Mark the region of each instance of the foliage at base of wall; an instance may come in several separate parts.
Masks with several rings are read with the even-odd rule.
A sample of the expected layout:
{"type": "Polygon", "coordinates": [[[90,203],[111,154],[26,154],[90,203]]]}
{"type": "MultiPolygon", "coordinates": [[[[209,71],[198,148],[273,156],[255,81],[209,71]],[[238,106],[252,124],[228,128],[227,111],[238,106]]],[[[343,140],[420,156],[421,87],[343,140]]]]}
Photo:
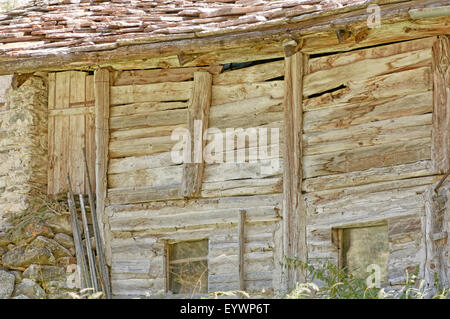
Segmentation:
{"type": "Polygon", "coordinates": [[[284,264],[288,264],[292,267],[301,269],[306,274],[306,281],[303,283],[297,283],[295,289],[286,295],[285,298],[290,299],[445,299],[450,297],[450,289],[442,287],[437,279],[432,287],[425,287],[424,280],[418,277],[418,269],[413,273],[406,272],[406,279],[403,285],[399,288],[393,289],[389,287],[369,287],[366,282],[366,278],[358,278],[347,274],[345,268],[340,268],[327,260],[320,261],[315,265],[305,264],[297,260],[289,260],[284,264]]]}

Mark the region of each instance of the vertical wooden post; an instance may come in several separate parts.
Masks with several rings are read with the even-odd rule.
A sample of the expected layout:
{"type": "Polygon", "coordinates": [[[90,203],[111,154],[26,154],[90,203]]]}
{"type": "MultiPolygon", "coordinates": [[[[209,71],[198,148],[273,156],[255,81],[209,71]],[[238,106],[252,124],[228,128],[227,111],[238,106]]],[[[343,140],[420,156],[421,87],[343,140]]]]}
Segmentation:
{"type": "Polygon", "coordinates": [[[442,35],[438,37],[433,46],[432,70],[433,74],[433,117],[432,140],[432,158],[433,168],[435,173],[447,173],[450,169],[450,37],[442,35]]]}
{"type": "MultiPolygon", "coordinates": [[[[302,115],[303,76],[304,60],[302,52],[298,52],[285,58],[285,87],[284,110],[284,141],[285,145],[284,154],[283,191],[283,252],[285,257],[290,258],[297,258],[305,263],[307,258],[306,243],[306,219],[305,212],[302,208],[301,200],[302,166],[302,115]]],[[[282,288],[286,291],[290,290],[294,287],[295,283],[303,278],[300,278],[301,272],[297,269],[285,268],[282,278],[282,288]]]]}
{"type": "Polygon", "coordinates": [[[105,242],[103,231],[103,223],[107,185],[107,172],[108,154],[109,132],[109,118],[110,96],[110,77],[108,69],[100,69],[95,72],[94,78],[95,94],[95,130],[96,152],[95,168],[96,188],[96,210],[98,218],[100,233],[103,238],[103,242],[105,242]]]}
{"type": "Polygon", "coordinates": [[[203,136],[208,126],[209,110],[211,102],[212,90],[212,75],[207,72],[194,72],[194,80],[191,98],[191,102],[189,106],[188,124],[190,136],[190,163],[184,163],[182,182],[180,190],[181,197],[197,197],[201,190],[204,166],[203,151],[205,144],[203,136]]]}
{"type": "MultiPolygon", "coordinates": [[[[432,72],[433,80],[433,118],[431,155],[434,173],[439,174],[448,173],[450,170],[450,36],[440,35],[437,39],[433,46],[432,72]]],[[[447,274],[444,270],[440,275],[441,279],[446,278],[448,283],[442,283],[449,285],[448,281],[450,277],[450,271],[447,266],[450,265],[450,256],[443,257],[450,251],[450,241],[447,240],[446,247],[436,249],[440,251],[429,251],[427,255],[432,255],[428,258],[430,261],[433,253],[440,254],[442,259],[442,267],[447,269],[447,274]]],[[[448,224],[443,226],[443,229],[450,229],[450,206],[447,202],[444,220],[448,224]]],[[[432,271],[430,266],[426,264],[425,276],[428,281],[432,281],[432,271]]],[[[426,248],[430,249],[439,246],[432,239],[426,248]]],[[[436,212],[430,211],[428,218],[430,219],[435,216],[436,212]]],[[[429,195],[431,203],[436,195],[433,193],[429,195]]],[[[426,240],[430,240],[429,234],[426,234],[426,240]]],[[[429,222],[435,222],[434,220],[429,222]]]]}
{"type": "Polygon", "coordinates": [[[245,229],[246,211],[244,210],[240,210],[239,213],[239,221],[238,225],[239,237],[239,289],[244,292],[246,288],[245,283],[245,256],[244,258],[245,250],[245,229]]]}

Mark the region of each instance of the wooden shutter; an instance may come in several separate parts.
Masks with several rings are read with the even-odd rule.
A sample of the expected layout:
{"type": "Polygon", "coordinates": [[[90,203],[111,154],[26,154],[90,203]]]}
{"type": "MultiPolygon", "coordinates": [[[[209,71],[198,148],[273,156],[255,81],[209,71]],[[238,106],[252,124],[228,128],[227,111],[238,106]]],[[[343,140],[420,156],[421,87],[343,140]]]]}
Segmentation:
{"type": "MultiPolygon", "coordinates": [[[[67,173],[69,173],[74,187],[74,192],[78,190],[77,185],[81,182],[81,191],[86,194],[87,190],[82,153],[82,148],[85,147],[88,161],[91,179],[95,176],[95,143],[94,130],[95,126],[94,113],[94,77],[85,72],[69,71],[67,72],[49,73],[49,92],[48,151],[49,158],[48,177],[48,194],[56,194],[67,191],[67,173]]],[[[92,185],[94,190],[96,185],[92,185]]]]}

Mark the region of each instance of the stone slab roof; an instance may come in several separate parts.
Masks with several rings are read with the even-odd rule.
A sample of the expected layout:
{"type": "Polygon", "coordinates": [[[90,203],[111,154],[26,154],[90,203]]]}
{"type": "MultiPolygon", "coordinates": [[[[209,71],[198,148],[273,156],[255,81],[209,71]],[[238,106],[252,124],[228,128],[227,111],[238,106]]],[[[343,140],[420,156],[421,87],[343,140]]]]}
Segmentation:
{"type": "Polygon", "coordinates": [[[124,45],[142,42],[157,42],[204,37],[222,34],[252,31],[291,22],[296,18],[344,9],[358,8],[373,1],[365,0],[173,0],[114,0],[110,1],[96,0],[37,0],[31,5],[3,13],[0,17],[0,57],[37,56],[56,48],[78,48],[83,47],[101,50],[112,48],[116,45],[124,45]]]}

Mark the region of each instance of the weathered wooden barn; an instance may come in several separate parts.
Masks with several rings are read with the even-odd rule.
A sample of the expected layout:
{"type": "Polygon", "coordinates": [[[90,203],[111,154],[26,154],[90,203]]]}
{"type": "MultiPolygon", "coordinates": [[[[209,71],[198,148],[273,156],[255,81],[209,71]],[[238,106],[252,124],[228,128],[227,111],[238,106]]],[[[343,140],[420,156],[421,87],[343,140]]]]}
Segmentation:
{"type": "Polygon", "coordinates": [[[0,115],[0,213],[22,210],[35,189],[46,189],[49,195],[67,191],[66,173],[76,181],[85,181],[80,149],[85,147],[95,176],[96,200],[114,297],[129,297],[172,293],[187,294],[239,289],[271,295],[291,289],[303,274],[281,266],[285,256],[313,263],[324,258],[366,276],[366,265],[378,264],[383,285],[395,287],[404,283],[406,271],[418,270],[419,276],[432,286],[436,278],[448,285],[450,255],[447,234],[450,224],[448,183],[443,176],[450,170],[450,1],[360,0],[155,0],[71,1],[39,3],[0,15],[0,74],[13,75],[0,115]],[[187,141],[193,158],[203,153],[215,141],[214,157],[203,156],[191,163],[173,161],[173,150],[179,142],[172,134],[184,129],[201,139],[187,141]],[[247,135],[245,144],[229,143],[228,128],[242,128],[247,135]],[[242,162],[233,158],[240,152],[246,157],[242,162]],[[259,135],[256,143],[251,135],[253,127],[259,135]]]}

